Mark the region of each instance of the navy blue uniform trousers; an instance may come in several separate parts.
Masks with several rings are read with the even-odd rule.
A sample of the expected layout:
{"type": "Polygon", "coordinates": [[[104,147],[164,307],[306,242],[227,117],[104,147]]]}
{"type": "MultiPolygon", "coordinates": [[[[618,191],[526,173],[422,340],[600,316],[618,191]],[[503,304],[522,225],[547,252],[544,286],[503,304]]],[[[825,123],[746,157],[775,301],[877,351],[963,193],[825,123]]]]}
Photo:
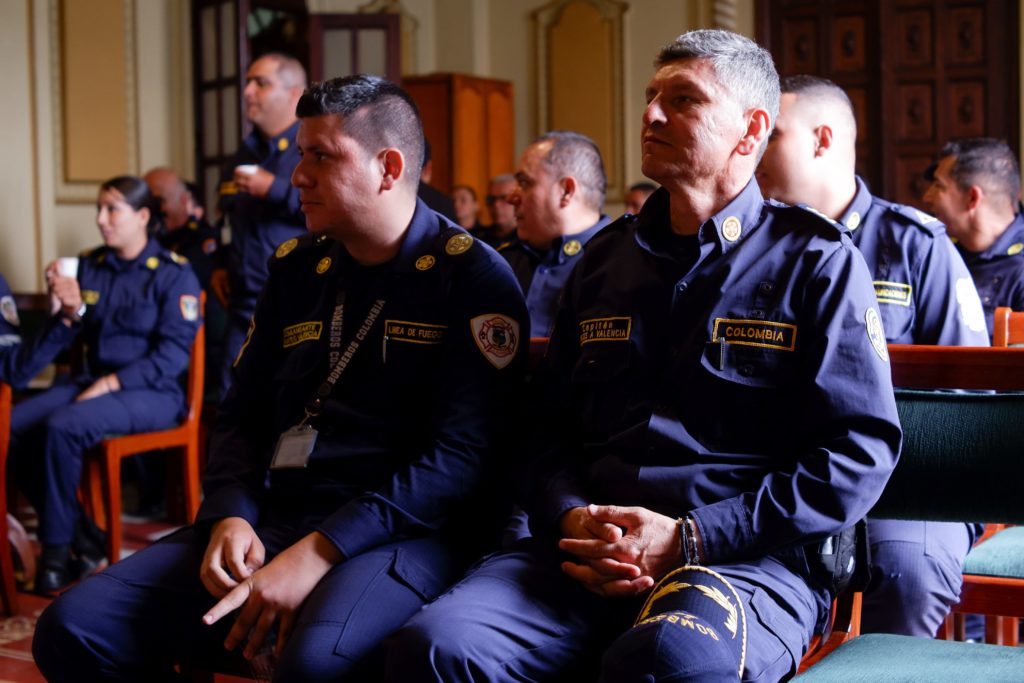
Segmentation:
{"type": "MultiPolygon", "coordinates": [[[[385,680],[390,683],[427,682],[460,683],[595,680],[611,683],[739,680],[736,651],[707,633],[716,626],[695,620],[693,629],[668,620],[631,627],[640,612],[642,601],[599,597],[563,574],[554,555],[538,553],[535,538],[518,542],[513,548],[486,558],[469,572],[466,578],[411,619],[390,641],[385,680]]],[[[772,557],[761,561],[713,566],[737,592],[744,609],[746,627],[744,681],[774,682],[794,674],[823,608],[819,599],[803,580],[772,557]]],[[[699,613],[699,603],[705,599],[700,591],[690,591],[683,603],[685,612],[699,613]],[[695,600],[692,610],[684,602],[695,600]]]]}
{"type": "Polygon", "coordinates": [[[39,538],[45,545],[65,545],[71,543],[80,509],[77,499],[84,451],[97,444],[108,434],[125,434],[163,429],[173,426],[181,410],[180,396],[147,389],[131,389],[114,392],[82,402],[75,402],[75,397],[92,383],[92,379],[58,385],[14,407],[12,414],[11,473],[40,515],[39,538]]]}
{"type": "MultiPolygon", "coordinates": [[[[114,565],[58,598],[39,620],[32,650],[38,665],[49,681],[176,681],[173,664],[183,661],[208,666],[240,661],[240,654],[229,658],[222,645],[233,620],[233,614],[208,627],[200,619],[217,602],[202,585],[198,575],[206,543],[190,526],[114,565]]],[[[377,680],[365,669],[380,641],[457,578],[464,566],[453,561],[451,553],[440,540],[430,537],[386,544],[338,564],[323,578],[305,602],[291,636],[277,666],[273,681],[302,681],[377,680]]],[[[287,524],[256,529],[267,550],[268,559],[308,531],[287,524]]]]}

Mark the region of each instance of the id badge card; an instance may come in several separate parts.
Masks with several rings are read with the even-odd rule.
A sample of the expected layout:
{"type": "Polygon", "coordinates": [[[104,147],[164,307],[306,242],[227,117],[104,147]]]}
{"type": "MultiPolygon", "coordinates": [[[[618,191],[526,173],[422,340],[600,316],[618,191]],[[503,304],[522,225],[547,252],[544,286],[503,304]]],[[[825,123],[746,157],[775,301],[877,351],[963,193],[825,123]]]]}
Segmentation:
{"type": "Polygon", "coordinates": [[[290,428],[279,437],[271,463],[270,469],[303,468],[307,466],[312,452],[314,448],[318,434],[317,430],[309,425],[303,425],[290,428]]]}

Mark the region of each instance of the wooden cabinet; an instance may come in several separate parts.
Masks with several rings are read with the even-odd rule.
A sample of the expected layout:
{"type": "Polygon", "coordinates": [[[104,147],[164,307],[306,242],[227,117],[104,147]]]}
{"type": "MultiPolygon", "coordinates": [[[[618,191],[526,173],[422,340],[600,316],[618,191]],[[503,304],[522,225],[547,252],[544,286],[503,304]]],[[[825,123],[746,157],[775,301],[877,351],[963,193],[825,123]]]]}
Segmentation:
{"type": "Polygon", "coordinates": [[[899,203],[918,204],[927,184],[921,175],[936,153],[950,138],[987,136],[1005,139],[1016,151],[1019,137],[1018,65],[1018,3],[1010,0],[758,0],[758,40],[772,52],[781,76],[806,73],[829,78],[847,90],[853,102],[858,125],[857,168],[878,195],[899,203]]]}
{"type": "Polygon", "coordinates": [[[448,194],[455,184],[467,185],[475,189],[480,200],[482,222],[489,222],[484,201],[489,178],[502,173],[512,173],[515,167],[513,93],[512,82],[447,73],[404,78],[403,86],[416,102],[423,120],[425,134],[432,147],[433,169],[431,185],[448,194]]]}

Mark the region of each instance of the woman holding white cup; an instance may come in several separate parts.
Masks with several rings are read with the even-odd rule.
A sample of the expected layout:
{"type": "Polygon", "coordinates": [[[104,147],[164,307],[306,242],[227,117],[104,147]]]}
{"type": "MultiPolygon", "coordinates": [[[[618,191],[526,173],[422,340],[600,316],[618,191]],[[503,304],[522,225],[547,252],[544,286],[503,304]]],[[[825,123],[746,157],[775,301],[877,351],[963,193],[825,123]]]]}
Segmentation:
{"type": "Polygon", "coordinates": [[[40,592],[52,593],[94,568],[102,558],[102,545],[87,530],[76,495],[84,451],[111,433],[131,433],[172,427],[186,405],[179,377],[187,366],[192,341],[199,324],[199,284],[188,263],[151,239],[159,215],[156,203],[144,181],[133,176],[119,176],[102,184],[98,195],[96,223],[104,245],[84,253],[77,261],[77,272],[72,276],[72,259],[57,259],[46,268],[49,290],[59,303],[59,320],[83,340],[86,351],[85,371],[16,406],[12,414],[11,470],[40,515],[39,536],[44,548],[35,585],[40,592]]]}

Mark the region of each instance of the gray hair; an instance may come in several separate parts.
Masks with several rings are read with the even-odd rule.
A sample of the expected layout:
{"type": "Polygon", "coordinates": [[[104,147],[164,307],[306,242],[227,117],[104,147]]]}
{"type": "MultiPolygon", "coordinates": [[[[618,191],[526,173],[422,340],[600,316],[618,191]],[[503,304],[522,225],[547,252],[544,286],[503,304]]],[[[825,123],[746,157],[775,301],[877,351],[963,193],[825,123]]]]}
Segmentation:
{"type": "Polygon", "coordinates": [[[588,207],[599,211],[603,208],[607,187],[607,179],[600,151],[595,142],[590,138],[577,132],[564,130],[555,130],[540,136],[533,144],[538,144],[551,141],[552,145],[542,161],[560,177],[571,176],[577,181],[583,201],[588,207]]]}
{"type": "Polygon", "coordinates": [[[762,108],[769,112],[772,127],[778,115],[780,98],[779,79],[773,60],[769,52],[748,38],[728,31],[713,29],[703,29],[685,32],[660,50],[654,64],[659,68],[673,61],[692,58],[705,59],[710,61],[719,80],[744,109],[762,108]]]}

